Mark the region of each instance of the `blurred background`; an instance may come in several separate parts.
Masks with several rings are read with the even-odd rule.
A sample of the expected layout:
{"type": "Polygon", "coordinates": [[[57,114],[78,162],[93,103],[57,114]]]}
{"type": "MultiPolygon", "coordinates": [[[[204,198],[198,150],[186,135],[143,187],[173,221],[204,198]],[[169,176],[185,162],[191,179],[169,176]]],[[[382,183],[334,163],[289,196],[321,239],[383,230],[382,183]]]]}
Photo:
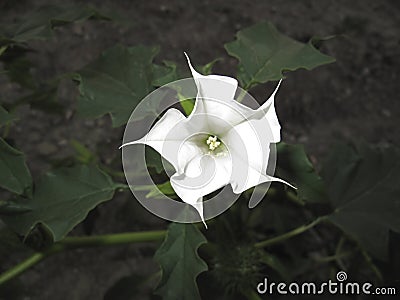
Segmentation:
{"type": "MultiPolygon", "coordinates": [[[[186,68],[183,52],[187,52],[195,65],[203,65],[217,58],[222,58],[214,65],[214,73],[235,76],[237,61],[225,53],[224,44],[233,40],[237,31],[264,20],[270,21],[283,33],[304,43],[313,36],[324,37],[337,36],[322,43],[321,51],[337,59],[335,63],[309,71],[301,70],[289,73],[283,83],[276,100],[276,109],[282,125],[282,141],[289,143],[302,143],[317,167],[335,140],[361,140],[381,145],[400,145],[400,137],[398,128],[400,113],[400,72],[400,3],[396,1],[355,0],[351,1],[281,1],[260,1],[256,0],[228,1],[215,0],[211,1],[122,1],[89,1],[97,9],[115,18],[116,22],[98,21],[77,23],[57,28],[55,36],[47,41],[35,41],[28,43],[32,49],[26,56],[31,63],[30,70],[38,82],[45,82],[63,74],[80,69],[100,55],[102,51],[118,43],[128,46],[140,45],[160,45],[160,52],[155,61],[172,60],[186,68]]],[[[18,107],[17,114],[20,121],[11,127],[9,135],[17,147],[25,152],[30,169],[35,177],[66,157],[75,153],[70,141],[77,140],[93,151],[100,153],[100,160],[106,164],[118,164],[120,153],[118,149],[122,139],[123,127],[112,129],[109,116],[93,120],[79,118],[75,113],[78,91],[75,83],[67,78],[63,78],[57,90],[58,102],[65,108],[60,112],[46,113],[27,104],[18,107]]],[[[81,249],[63,253],[48,259],[23,275],[15,283],[20,299],[101,299],[105,293],[119,278],[135,273],[157,271],[157,266],[153,261],[154,246],[132,245],[102,249],[81,249]]],[[[165,222],[148,213],[134,201],[128,201],[118,194],[115,199],[94,210],[85,222],[74,230],[73,234],[109,233],[136,230],[165,228],[165,222]]],[[[59,4],[64,1],[0,0],[0,23],[10,24],[44,4],[59,4]]],[[[5,102],[22,97],[27,91],[3,74],[4,66],[0,64],[0,99],[5,102]]],[[[266,100],[275,85],[270,83],[261,85],[250,91],[259,102],[266,100]]],[[[14,254],[4,265],[13,265],[25,256],[14,254]]],[[[80,3],[87,1],[70,1],[80,3]]]]}

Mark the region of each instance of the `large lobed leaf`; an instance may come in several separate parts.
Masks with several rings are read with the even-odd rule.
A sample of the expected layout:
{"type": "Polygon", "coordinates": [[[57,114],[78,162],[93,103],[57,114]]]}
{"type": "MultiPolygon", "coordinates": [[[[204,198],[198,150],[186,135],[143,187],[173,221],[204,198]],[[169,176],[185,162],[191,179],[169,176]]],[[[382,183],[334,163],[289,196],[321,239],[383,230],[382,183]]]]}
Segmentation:
{"type": "Polygon", "coordinates": [[[83,4],[65,4],[63,5],[45,5],[38,8],[37,10],[30,12],[22,18],[15,24],[3,27],[3,28],[0,32],[0,45],[3,45],[19,43],[25,43],[31,40],[37,40],[46,39],[52,36],[55,27],[74,22],[83,21],[89,19],[99,19],[108,20],[110,19],[95,9],[83,4]]]}
{"type": "Polygon", "coordinates": [[[329,217],[329,220],[355,239],[376,258],[385,259],[388,253],[389,231],[400,232],[400,204],[399,200],[400,188],[399,182],[400,178],[400,151],[394,148],[380,149],[374,149],[366,145],[362,145],[355,148],[344,145],[338,145],[325,163],[322,175],[327,185],[331,202],[335,210],[329,217]]]}
{"type": "Polygon", "coordinates": [[[112,198],[117,185],[113,183],[110,177],[96,167],[83,165],[70,168],[59,169],[43,176],[35,186],[35,190],[32,199],[19,199],[18,204],[29,206],[31,210],[23,214],[4,216],[2,217],[3,221],[19,234],[27,236],[30,232],[37,224],[41,224],[47,227],[53,236],[54,241],[60,240],[87,216],[88,212],[99,204],[112,198]]]}
{"type": "Polygon", "coordinates": [[[8,190],[17,194],[22,194],[30,188],[32,184],[32,179],[29,171],[25,163],[25,157],[23,153],[7,144],[7,142],[0,138],[0,187],[4,188],[8,190]]]}
{"type": "Polygon", "coordinates": [[[172,223],[170,224],[166,238],[161,246],[157,251],[155,255],[156,261],[161,265],[162,273],[162,278],[155,293],[162,296],[164,300],[193,300],[200,299],[200,295],[197,287],[196,278],[200,273],[208,269],[207,265],[198,255],[197,251],[201,244],[206,243],[206,239],[196,226],[192,224],[172,223]]]}
{"type": "Polygon", "coordinates": [[[237,32],[236,40],[225,44],[225,48],[229,55],[236,57],[239,61],[238,77],[244,89],[248,89],[257,84],[281,79],[283,76],[282,72],[287,70],[292,71],[302,68],[310,70],[320,65],[327,64],[333,62],[334,58],[323,54],[315,48],[311,41],[307,43],[301,43],[282,34],[269,22],[263,22],[237,32]]]}
{"type": "Polygon", "coordinates": [[[297,188],[296,192],[300,200],[306,203],[327,203],[327,195],[323,180],[321,178],[316,172],[312,164],[306,154],[302,145],[290,145],[282,142],[277,145],[278,158],[277,163],[277,170],[278,177],[282,178],[293,185],[297,188]]]}
{"type": "Polygon", "coordinates": [[[78,110],[81,115],[88,117],[99,117],[105,114],[110,114],[114,127],[121,126],[127,122],[131,113],[137,104],[148,94],[152,91],[154,82],[158,84],[163,83],[168,77],[168,71],[161,66],[155,68],[152,62],[159,50],[157,47],[147,47],[143,46],[129,47],[125,47],[119,45],[107,50],[95,61],[91,63],[81,70],[76,78],[79,83],[80,96],[78,101],[78,110]],[[156,76],[162,77],[156,81],[156,76]]]}

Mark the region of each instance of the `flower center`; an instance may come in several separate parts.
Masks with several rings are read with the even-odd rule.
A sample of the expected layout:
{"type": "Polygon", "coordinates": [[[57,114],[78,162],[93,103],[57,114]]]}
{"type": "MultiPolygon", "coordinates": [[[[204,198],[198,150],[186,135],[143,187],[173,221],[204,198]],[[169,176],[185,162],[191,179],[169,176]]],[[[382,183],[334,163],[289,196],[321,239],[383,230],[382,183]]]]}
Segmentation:
{"type": "Polygon", "coordinates": [[[213,151],[217,148],[218,148],[218,147],[221,143],[216,136],[209,136],[206,142],[210,150],[213,151]]]}

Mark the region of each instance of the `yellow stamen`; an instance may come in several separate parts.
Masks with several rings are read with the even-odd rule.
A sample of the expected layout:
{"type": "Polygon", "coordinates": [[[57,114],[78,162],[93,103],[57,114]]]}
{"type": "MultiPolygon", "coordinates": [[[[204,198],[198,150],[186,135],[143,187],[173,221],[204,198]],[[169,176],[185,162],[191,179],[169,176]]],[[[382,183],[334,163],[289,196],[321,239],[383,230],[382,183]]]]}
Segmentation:
{"type": "Polygon", "coordinates": [[[209,136],[206,142],[209,147],[210,150],[212,151],[216,149],[221,143],[222,142],[218,141],[216,136],[209,136]]]}

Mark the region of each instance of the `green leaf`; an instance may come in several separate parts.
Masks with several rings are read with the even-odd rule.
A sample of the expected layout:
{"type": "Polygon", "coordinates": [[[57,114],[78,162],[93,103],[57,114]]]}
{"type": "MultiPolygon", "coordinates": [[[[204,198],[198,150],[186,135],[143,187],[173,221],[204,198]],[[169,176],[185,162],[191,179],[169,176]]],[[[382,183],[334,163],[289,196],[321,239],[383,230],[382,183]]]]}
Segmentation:
{"type": "Polygon", "coordinates": [[[0,126],[2,126],[16,119],[14,115],[10,113],[0,105],[0,126]]]}
{"type": "Polygon", "coordinates": [[[146,198],[150,198],[152,197],[156,198],[161,195],[160,194],[160,193],[168,196],[174,196],[176,195],[174,190],[171,185],[170,181],[167,181],[167,182],[153,186],[150,187],[150,191],[147,195],[146,193],[146,198]]]}
{"type": "Polygon", "coordinates": [[[159,87],[182,78],[178,72],[177,67],[175,63],[171,61],[164,61],[164,65],[163,66],[154,64],[153,67],[154,79],[152,83],[155,87],[159,87]]]}
{"type": "Polygon", "coordinates": [[[22,205],[14,202],[15,201],[8,201],[0,200],[0,215],[11,215],[22,214],[31,211],[32,209],[29,205],[23,204],[22,205]]]}
{"type": "MultiPolygon", "coordinates": [[[[163,172],[164,171],[164,167],[162,159],[160,155],[157,151],[150,147],[146,147],[145,149],[145,153],[146,163],[147,167],[151,167],[159,174],[163,172]]],[[[165,161],[163,162],[167,164],[166,165],[167,167],[169,163],[165,161]]]]}
{"type": "Polygon", "coordinates": [[[66,4],[64,5],[44,5],[20,18],[19,22],[15,24],[4,26],[2,32],[0,32],[0,44],[6,44],[25,43],[31,40],[42,40],[52,37],[54,28],[60,26],[74,22],[83,21],[89,19],[94,19],[109,20],[109,18],[105,16],[95,9],[83,4],[79,5],[75,4],[66,4]]]}
{"type": "Polygon", "coordinates": [[[80,114],[86,117],[99,117],[106,114],[110,114],[112,119],[113,126],[117,127],[126,123],[135,107],[145,96],[153,90],[152,83],[154,79],[153,68],[152,62],[159,50],[157,47],[151,47],[139,46],[128,48],[118,45],[105,51],[99,58],[82,69],[75,78],[79,83],[80,96],[78,101],[78,110],[80,114]]]}
{"type": "Polygon", "coordinates": [[[32,179],[29,171],[25,163],[25,157],[23,153],[7,144],[1,137],[0,140],[0,187],[4,188],[8,190],[17,194],[22,194],[30,188],[32,184],[32,179]]]}
{"type": "Polygon", "coordinates": [[[179,93],[178,92],[178,97],[181,105],[187,117],[188,116],[191,114],[191,113],[194,107],[195,103],[195,99],[188,98],[179,93]]]}
{"type": "Polygon", "coordinates": [[[29,104],[31,108],[43,111],[47,113],[59,114],[64,110],[64,106],[58,102],[57,94],[59,81],[56,80],[51,82],[41,84],[29,94],[17,100],[14,104],[14,106],[25,104],[29,104]]]}
{"type": "Polygon", "coordinates": [[[283,76],[282,71],[293,71],[302,68],[310,70],[320,65],[326,64],[334,62],[334,58],[323,54],[315,48],[311,41],[308,43],[301,43],[282,34],[269,22],[263,22],[242,30],[238,32],[235,41],[225,44],[225,48],[229,55],[236,57],[239,61],[239,66],[238,77],[244,89],[248,89],[257,84],[281,79],[283,76]]]}
{"type": "Polygon", "coordinates": [[[78,162],[82,164],[86,164],[95,163],[97,162],[98,158],[95,153],[91,151],[84,145],[78,141],[74,139],[70,141],[71,146],[74,148],[75,152],[74,159],[78,162]]]}
{"type": "Polygon", "coordinates": [[[212,74],[212,70],[216,62],[223,60],[221,58],[217,58],[204,65],[199,67],[200,68],[196,68],[198,71],[199,72],[204,75],[208,75],[212,74]]]}
{"type": "Polygon", "coordinates": [[[1,47],[0,48],[0,56],[7,50],[7,46],[3,46],[1,47]]]}
{"type": "Polygon", "coordinates": [[[322,176],[326,183],[331,202],[335,210],[328,219],[351,236],[376,258],[386,259],[388,253],[389,231],[400,232],[400,204],[399,200],[400,188],[399,182],[400,178],[400,152],[397,148],[377,149],[364,145],[360,145],[355,148],[345,145],[339,145],[334,150],[324,165],[322,176]]]}
{"type": "Polygon", "coordinates": [[[282,142],[277,145],[278,158],[277,165],[277,171],[278,176],[296,187],[297,196],[302,201],[306,203],[326,203],[328,198],[323,180],[321,178],[316,172],[312,164],[309,160],[302,145],[289,145],[282,142]]]}
{"type": "Polygon", "coordinates": [[[167,235],[163,243],[156,253],[155,258],[160,265],[162,270],[162,278],[155,293],[162,296],[164,300],[193,300],[200,299],[200,295],[197,287],[196,278],[199,274],[208,269],[206,264],[199,256],[197,252],[199,246],[207,242],[205,238],[196,226],[192,224],[175,223],[171,223],[169,227],[167,235]]]}
{"type": "Polygon", "coordinates": [[[18,233],[26,237],[37,224],[42,224],[47,227],[53,236],[54,241],[62,240],[75,226],[85,219],[89,211],[101,203],[112,198],[117,185],[113,183],[110,177],[96,167],[83,165],[70,168],[61,169],[45,174],[36,185],[32,200],[20,199],[17,204],[30,205],[31,211],[23,214],[23,217],[19,215],[2,217],[5,223],[18,233]]]}

